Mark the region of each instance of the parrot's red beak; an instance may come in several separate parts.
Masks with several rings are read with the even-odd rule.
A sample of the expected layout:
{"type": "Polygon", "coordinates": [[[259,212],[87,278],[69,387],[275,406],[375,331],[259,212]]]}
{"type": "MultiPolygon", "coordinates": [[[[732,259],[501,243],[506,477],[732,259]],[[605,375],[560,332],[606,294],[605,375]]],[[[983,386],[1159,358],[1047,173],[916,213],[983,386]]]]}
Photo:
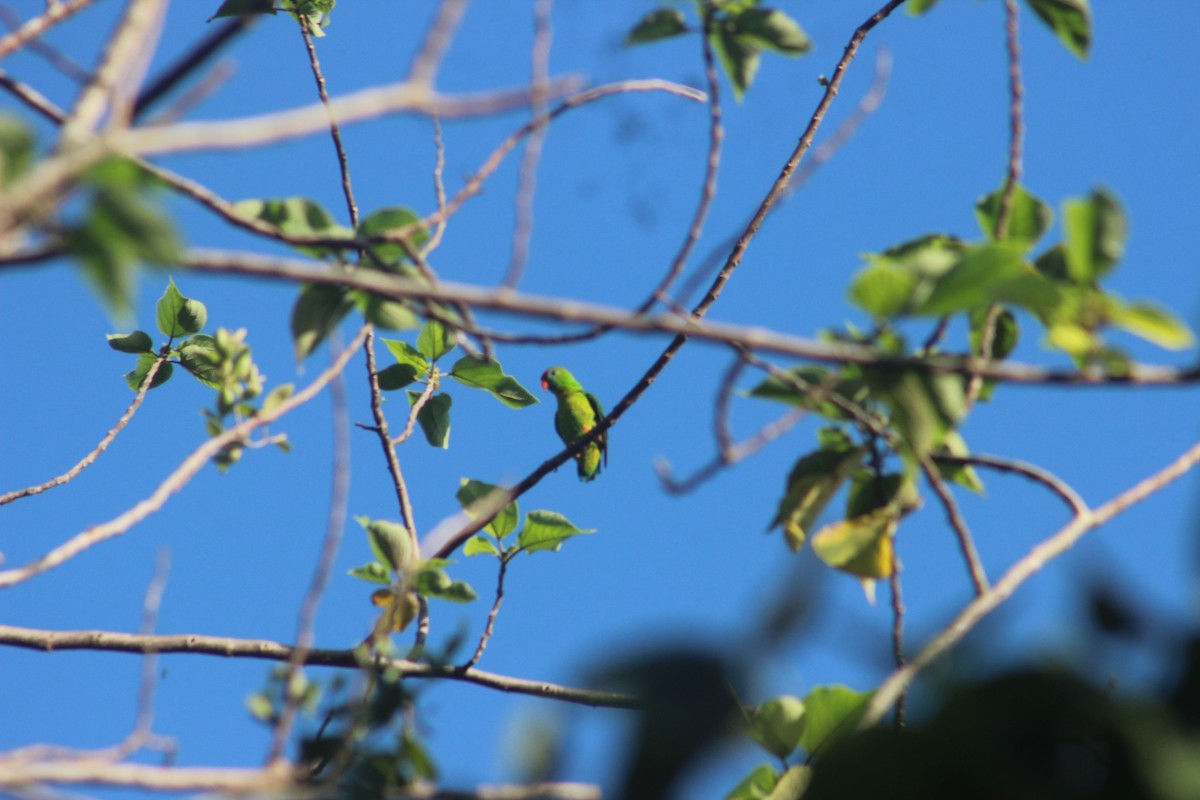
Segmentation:
{"type": "Polygon", "coordinates": [[[541,386],[543,390],[549,390],[550,388],[547,378],[544,375],[541,380],[541,386]]]}

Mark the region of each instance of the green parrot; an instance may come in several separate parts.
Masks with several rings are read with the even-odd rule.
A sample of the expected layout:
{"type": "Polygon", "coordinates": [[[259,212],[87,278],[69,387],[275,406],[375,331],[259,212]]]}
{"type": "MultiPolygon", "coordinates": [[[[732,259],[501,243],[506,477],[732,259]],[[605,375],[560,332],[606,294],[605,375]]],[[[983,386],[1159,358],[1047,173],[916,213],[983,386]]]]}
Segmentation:
{"type": "MultiPolygon", "coordinates": [[[[586,391],[569,371],[561,367],[552,367],[543,374],[541,381],[542,388],[551,391],[557,399],[557,409],[555,417],[555,429],[565,445],[569,445],[594,428],[605,415],[602,407],[596,397],[586,391]]],[[[602,466],[607,466],[607,431],[576,455],[580,481],[591,481],[598,475],[602,466]]]]}

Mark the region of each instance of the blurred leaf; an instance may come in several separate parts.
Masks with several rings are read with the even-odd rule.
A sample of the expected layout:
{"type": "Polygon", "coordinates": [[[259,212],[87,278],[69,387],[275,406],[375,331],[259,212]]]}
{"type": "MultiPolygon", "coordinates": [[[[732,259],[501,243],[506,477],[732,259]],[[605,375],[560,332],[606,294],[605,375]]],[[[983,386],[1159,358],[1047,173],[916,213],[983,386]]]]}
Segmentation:
{"type": "Polygon", "coordinates": [[[207,320],[207,310],[202,302],[185,297],[179,291],[173,280],[169,279],[168,286],[156,304],[156,320],[159,331],[172,338],[198,333],[204,326],[207,320]]]}
{"type": "Polygon", "coordinates": [[[213,16],[206,21],[210,22],[217,18],[255,14],[273,14],[277,13],[273,0],[225,0],[213,16]]]}
{"type": "Polygon", "coordinates": [[[774,790],[769,794],[765,800],[799,800],[803,797],[812,778],[813,768],[807,765],[801,766],[791,766],[780,778],[774,790]]]}
{"type": "Polygon", "coordinates": [[[785,492],[769,528],[782,524],[787,543],[794,552],[801,549],[812,526],[846,479],[860,463],[866,452],[866,448],[853,446],[843,433],[843,441],[836,446],[824,447],[799,459],[788,475],[785,492]]]}
{"type": "MultiPolygon", "coordinates": [[[[246,199],[234,204],[234,212],[245,218],[266,223],[273,226],[286,236],[315,237],[351,240],[351,231],[337,223],[330,213],[316,202],[305,197],[289,197],[274,199],[246,199]]],[[[325,245],[293,245],[294,249],[301,253],[320,258],[344,248],[325,245]]]]}
{"type": "Polygon", "coordinates": [[[1109,295],[1110,304],[1108,312],[1109,321],[1115,326],[1167,349],[1178,350],[1187,349],[1193,346],[1195,339],[1188,326],[1168,311],[1154,304],[1146,302],[1124,303],[1109,295]]]}
{"type": "MultiPolygon", "coordinates": [[[[477,519],[476,504],[497,492],[502,493],[506,491],[498,487],[481,481],[463,478],[460,482],[460,488],[456,494],[456,498],[462,507],[472,519],[477,519]]],[[[514,500],[506,505],[484,528],[498,539],[502,539],[516,528],[519,518],[519,504],[514,500]]]]}
{"type": "Polygon", "coordinates": [[[422,377],[429,373],[431,364],[425,356],[406,342],[400,340],[382,339],[382,341],[400,365],[409,365],[414,369],[417,376],[422,377]]]}
{"type": "Polygon", "coordinates": [[[728,19],[716,19],[710,38],[713,46],[730,81],[735,99],[740,102],[748,88],[752,83],[759,67],[761,56],[759,48],[747,37],[741,35],[733,21],[728,19]]]}
{"type": "Polygon", "coordinates": [[[9,186],[19,177],[25,174],[37,156],[36,141],[33,133],[18,116],[9,112],[0,113],[0,187],[9,186]]]}
{"type": "Polygon", "coordinates": [[[260,722],[269,723],[273,721],[276,717],[275,710],[271,699],[261,692],[256,692],[246,697],[246,707],[251,716],[260,722]]]}
{"type": "Polygon", "coordinates": [[[1025,264],[1021,247],[1007,242],[987,244],[972,248],[966,252],[958,263],[937,280],[928,296],[913,309],[913,314],[940,315],[985,307],[995,302],[1007,302],[1036,311],[1053,307],[1059,300],[1056,288],[1036,271],[1025,264]]]}
{"type": "Polygon", "coordinates": [[[938,0],[910,0],[906,6],[908,13],[914,16],[922,15],[933,8],[937,4],[938,0]]]}
{"type": "MultiPolygon", "coordinates": [[[[749,391],[748,396],[773,400],[808,409],[832,420],[845,421],[853,418],[830,400],[814,401],[814,395],[819,394],[818,389],[831,381],[833,373],[821,367],[797,366],[783,371],[800,385],[813,387],[811,391],[802,391],[788,381],[773,375],[749,391]]],[[[838,378],[833,387],[834,394],[856,405],[861,405],[866,399],[866,386],[857,378],[838,378]]]]}
{"type": "Polygon", "coordinates": [[[302,361],[314,352],[353,307],[353,302],[344,288],[328,284],[305,284],[302,289],[292,312],[290,325],[296,360],[302,361]]]}
{"type": "Polygon", "coordinates": [[[575,526],[564,516],[555,512],[543,510],[534,510],[527,514],[524,527],[518,537],[517,543],[519,548],[528,552],[533,552],[541,550],[557,551],[567,539],[580,534],[592,533],[595,529],[580,529],[575,526]]]}
{"type": "MultiPolygon", "coordinates": [[[[270,413],[282,403],[292,396],[295,388],[293,384],[283,384],[274,388],[264,399],[261,408],[261,413],[270,413]]],[[[290,449],[283,441],[279,443],[285,450],[290,449]]]]}
{"type": "Polygon", "coordinates": [[[465,556],[472,556],[480,554],[487,554],[499,556],[500,552],[492,538],[481,534],[477,534],[469,539],[466,543],[463,551],[465,556]]]}
{"type": "Polygon", "coordinates": [[[452,580],[442,569],[423,569],[417,574],[415,584],[417,590],[421,595],[461,603],[470,602],[478,598],[472,587],[462,581],[452,580]]]}
{"type": "Polygon", "coordinates": [[[1071,280],[1080,285],[1089,286],[1112,269],[1123,254],[1128,227],[1124,212],[1116,199],[1105,190],[1096,190],[1087,198],[1067,200],[1064,204],[1063,222],[1066,268],[1071,280]]]}
{"type": "Polygon", "coordinates": [[[1091,41],[1091,15],[1087,0],[1027,0],[1031,8],[1051,29],[1069,50],[1082,60],[1087,58],[1091,41]]]}
{"type": "Polygon", "coordinates": [[[382,391],[392,391],[397,390],[413,383],[418,378],[418,371],[410,364],[394,364],[387,367],[377,373],[377,380],[382,391]]]}
{"type": "Polygon", "coordinates": [[[213,337],[203,334],[197,334],[181,342],[178,349],[180,365],[196,378],[210,388],[219,389],[223,386],[223,376],[220,368],[221,356],[213,337]]]}
{"type": "Polygon", "coordinates": [[[781,759],[785,759],[799,746],[806,723],[804,704],[800,698],[788,695],[782,695],[759,704],[750,713],[749,717],[751,737],[770,753],[781,759]]]}
{"type": "Polygon", "coordinates": [[[760,46],[786,55],[797,56],[808,52],[812,47],[812,42],[797,22],[780,10],[764,8],[747,8],[734,18],[735,30],[745,39],[749,39],[760,46]]]}
{"type": "MultiPolygon", "coordinates": [[[[418,413],[417,420],[428,442],[433,446],[448,449],[450,430],[450,410],[452,403],[452,399],[450,395],[442,393],[432,395],[422,407],[418,413]]],[[[415,405],[416,401],[421,397],[421,393],[408,390],[407,395],[411,406],[415,405]]]]}
{"type": "MultiPolygon", "coordinates": [[[[135,391],[139,390],[151,367],[159,357],[154,352],[142,353],[138,355],[135,368],[124,376],[128,386],[135,391]]],[[[173,372],[173,365],[168,361],[163,361],[156,373],[151,383],[151,389],[161,385],[169,379],[173,372]]]]}
{"type": "Polygon", "coordinates": [[[393,242],[382,241],[370,242],[372,238],[399,234],[406,231],[406,240],[413,252],[418,252],[428,239],[428,234],[419,215],[407,207],[389,207],[375,211],[362,220],[358,226],[356,238],[361,242],[370,243],[366,263],[378,269],[405,274],[409,274],[400,267],[411,260],[403,245],[393,242]]]}
{"type": "Polygon", "coordinates": [[[723,800],[765,800],[776,786],[779,778],[777,771],[772,765],[765,763],[759,765],[730,792],[723,800]]]}
{"type": "Polygon", "coordinates": [[[687,31],[684,16],[679,10],[667,8],[660,8],[646,14],[630,31],[625,40],[626,46],[651,42],[669,38],[687,31]]]}
{"type": "Polygon", "coordinates": [[[456,347],[456,335],[454,330],[447,327],[437,320],[428,320],[421,328],[417,338],[416,347],[417,351],[432,363],[456,347]]]}
{"type": "Polygon", "coordinates": [[[468,355],[459,359],[451,369],[450,376],[465,385],[485,390],[509,407],[516,408],[526,407],[540,401],[514,378],[504,373],[499,362],[476,359],[472,356],[468,355]]]}
{"type": "Polygon", "coordinates": [[[391,632],[401,632],[406,629],[417,616],[419,612],[419,602],[414,592],[404,592],[398,595],[393,589],[380,589],[372,594],[371,599],[373,604],[384,609],[376,629],[391,632]]]}
{"type": "Polygon", "coordinates": [[[964,378],[959,375],[890,367],[873,366],[863,369],[863,374],[875,397],[887,404],[891,412],[891,421],[897,431],[918,457],[942,442],[946,434],[966,413],[964,378]]]}
{"type": "Polygon", "coordinates": [[[373,324],[378,328],[386,330],[406,330],[415,328],[420,325],[420,319],[407,305],[401,302],[360,291],[351,291],[351,295],[365,319],[373,324]]]}
{"type": "Polygon", "coordinates": [[[1054,221],[1052,208],[1028,192],[1021,184],[1016,184],[1013,191],[1006,227],[999,237],[995,235],[1003,194],[1003,188],[980,199],[975,206],[978,221],[988,239],[1012,242],[1027,250],[1037,242],[1054,221]]]}
{"type": "Polygon", "coordinates": [[[128,334],[110,334],[106,336],[109,346],[116,351],[133,354],[142,353],[154,353],[153,343],[148,334],[143,331],[138,330],[128,334]]]}
{"type": "Polygon", "coordinates": [[[886,506],[896,509],[908,509],[919,505],[919,496],[912,480],[907,474],[898,472],[876,475],[873,470],[863,469],[854,475],[847,497],[845,518],[849,519],[864,516],[886,506]]]}
{"type": "Polygon", "coordinates": [[[387,567],[378,561],[374,561],[348,571],[348,575],[370,582],[387,585],[391,584],[391,577],[387,567]]]}
{"type": "Polygon", "coordinates": [[[803,700],[806,711],[806,724],[801,740],[801,744],[810,757],[829,747],[834,741],[853,732],[873,693],[856,691],[841,685],[816,686],[803,700]]]}
{"type": "MultiPolygon", "coordinates": [[[[975,469],[972,465],[947,463],[934,461],[939,473],[945,479],[962,486],[980,495],[985,495],[984,486],[975,469]]],[[[943,442],[943,449],[947,454],[960,457],[965,457],[970,455],[965,441],[957,431],[952,430],[946,436],[943,442]]]]}
{"type": "Polygon", "coordinates": [[[400,572],[408,567],[414,556],[410,533],[405,526],[399,523],[383,520],[373,520],[361,515],[355,519],[366,530],[370,546],[378,561],[391,571],[400,572]]]}
{"type": "Polygon", "coordinates": [[[874,579],[891,577],[894,570],[894,535],[899,517],[899,510],[889,505],[865,515],[851,518],[825,526],[812,536],[813,551],[824,562],[834,568],[860,578],[868,600],[874,604],[874,579]]]}
{"type": "Polygon", "coordinates": [[[855,274],[849,290],[849,300],[877,319],[888,319],[907,311],[920,278],[911,271],[893,263],[877,262],[868,265],[855,274]]]}

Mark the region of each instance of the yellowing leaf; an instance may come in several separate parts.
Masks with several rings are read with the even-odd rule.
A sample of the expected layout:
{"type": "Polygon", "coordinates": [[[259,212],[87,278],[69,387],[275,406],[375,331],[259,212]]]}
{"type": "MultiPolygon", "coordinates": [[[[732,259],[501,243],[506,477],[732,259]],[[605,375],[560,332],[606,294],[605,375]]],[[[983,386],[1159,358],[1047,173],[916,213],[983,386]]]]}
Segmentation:
{"type": "Polygon", "coordinates": [[[416,617],[419,609],[419,602],[415,594],[409,591],[398,595],[394,589],[381,589],[372,593],[371,600],[373,604],[384,609],[375,626],[376,635],[385,635],[392,632],[403,632],[416,617]]]}
{"type": "Polygon", "coordinates": [[[828,525],[817,532],[812,539],[813,550],[819,558],[830,566],[860,578],[869,602],[874,603],[874,580],[891,577],[895,567],[893,538],[899,517],[897,509],[888,505],[870,513],[828,525]]]}

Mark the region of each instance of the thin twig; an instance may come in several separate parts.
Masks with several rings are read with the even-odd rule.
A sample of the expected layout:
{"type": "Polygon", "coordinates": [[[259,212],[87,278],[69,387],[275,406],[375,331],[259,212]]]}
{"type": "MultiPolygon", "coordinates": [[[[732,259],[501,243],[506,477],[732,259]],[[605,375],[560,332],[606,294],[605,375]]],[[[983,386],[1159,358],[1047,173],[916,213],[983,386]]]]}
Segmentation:
{"type": "Polygon", "coordinates": [[[382,393],[379,386],[374,346],[374,334],[372,330],[365,340],[366,367],[369,381],[372,413],[375,423],[374,429],[380,442],[397,497],[400,512],[405,526],[409,533],[412,552],[419,553],[419,546],[411,501],[395,449],[391,441],[387,418],[382,409],[382,393]]]}
{"type": "Polygon", "coordinates": [[[285,680],[284,704],[275,723],[266,763],[281,761],[303,696],[303,666],[305,655],[312,647],[315,640],[316,614],[335,562],[344,532],[350,486],[350,440],[344,376],[339,370],[329,384],[332,412],[333,456],[329,508],[324,539],[311,582],[302,602],[298,616],[295,650],[289,662],[285,680]]]}
{"type": "Polygon", "coordinates": [[[321,102],[327,110],[329,115],[328,124],[338,161],[342,187],[352,227],[357,230],[359,220],[357,204],[355,200],[348,164],[348,160],[336,117],[330,106],[330,100],[324,78],[309,29],[307,18],[302,16],[299,27],[304,43],[321,102]]]}
{"type": "MultiPolygon", "coordinates": [[[[891,593],[893,619],[891,635],[894,661],[897,668],[902,668],[905,664],[903,641],[904,620],[906,610],[903,600],[900,572],[900,565],[898,557],[893,546],[891,574],[889,581],[891,593]]],[[[902,694],[898,696],[894,711],[894,724],[898,729],[905,726],[906,693],[902,694]]]]}
{"type": "Polygon", "coordinates": [[[447,197],[444,179],[446,156],[445,144],[441,124],[439,119],[435,114],[431,119],[434,134],[435,160],[433,178],[437,216],[437,220],[432,233],[421,249],[421,255],[424,259],[439,246],[443,238],[448,221],[448,216],[444,213],[447,201],[447,197]]]}
{"type": "Polygon", "coordinates": [[[48,7],[46,13],[31,19],[15,31],[0,39],[0,59],[19,49],[34,39],[39,37],[51,27],[95,2],[95,0],[63,0],[63,2],[57,3],[48,7]]]}
{"type": "Polygon", "coordinates": [[[949,523],[957,538],[960,550],[967,564],[969,574],[977,595],[981,595],[986,592],[989,584],[984,567],[974,544],[974,540],[953,496],[930,458],[922,456],[920,463],[922,471],[945,509],[949,523]]]}
{"type": "Polygon", "coordinates": [[[1075,516],[1086,514],[1089,510],[1087,504],[1069,484],[1041,467],[1017,460],[976,453],[966,456],[955,456],[947,454],[936,454],[932,456],[934,461],[953,464],[974,465],[990,468],[998,471],[1017,474],[1044,485],[1061,498],[1067,505],[1075,516]]]}
{"type": "Polygon", "coordinates": [[[1009,569],[987,592],[972,599],[946,628],[934,638],[909,662],[889,675],[870,698],[859,728],[874,726],[921,670],[952,648],[984,618],[1002,604],[1027,580],[1053,560],[1064,553],[1092,530],[1107,522],[1131,506],[1144,500],[1187,473],[1200,459],[1200,443],[1197,443],[1166,467],[1141,481],[1094,510],[1078,515],[1055,533],[1035,546],[1009,569]]]}
{"type": "MultiPolygon", "coordinates": [[[[34,38],[26,42],[25,47],[31,52],[40,56],[65,76],[78,83],[83,83],[89,78],[90,72],[56,48],[34,38]]],[[[15,11],[6,4],[0,4],[0,20],[14,32],[22,26],[22,19],[15,11]]]]}
{"type": "Polygon", "coordinates": [[[156,375],[165,359],[160,358],[155,360],[148,370],[136,395],[121,417],[96,446],[68,471],[40,484],[0,495],[0,506],[28,496],[35,495],[64,484],[72,480],[93,463],[108,447],[129,422],[144,400],[156,375]]]}
{"type": "Polygon", "coordinates": [[[139,119],[153,105],[210,60],[219,50],[228,44],[238,35],[250,29],[259,19],[258,15],[248,14],[224,21],[218,28],[207,35],[199,42],[162,71],[159,75],[147,84],[138,95],[133,107],[133,119],[139,119]]]}
{"type": "MultiPolygon", "coordinates": [[[[110,631],[91,630],[57,631],[0,625],[0,644],[50,652],[74,650],[143,653],[201,654],[282,662],[287,662],[293,657],[295,648],[278,642],[192,634],[160,635],[147,636],[110,631]]],[[[457,666],[431,664],[376,656],[370,663],[376,670],[395,669],[401,677],[419,679],[442,679],[466,682],[501,691],[596,707],[623,708],[640,708],[640,701],[633,695],[574,688],[543,681],[511,677],[472,668],[465,670],[457,666]]],[[[313,648],[305,656],[305,665],[357,669],[363,668],[362,653],[354,649],[340,650],[313,648]]]]}
{"type": "Polygon", "coordinates": [[[482,657],[494,632],[494,627],[504,596],[504,583],[510,558],[503,554],[498,558],[499,566],[495,599],[489,612],[484,630],[472,657],[463,665],[463,669],[469,669],[475,666],[482,657]]]}
{"type": "MultiPolygon", "coordinates": [[[[519,284],[527,263],[533,227],[533,210],[537,181],[537,170],[549,126],[543,124],[534,129],[526,141],[519,174],[516,202],[516,222],[512,237],[510,262],[502,285],[514,288],[519,284]]],[[[531,84],[534,94],[532,109],[534,119],[545,117],[546,109],[546,88],[549,77],[549,60],[552,38],[551,15],[554,0],[536,0],[534,11],[534,42],[532,48],[531,84]]]]}
{"type": "Polygon", "coordinates": [[[172,494],[181,490],[209,460],[229,445],[245,441],[252,432],[272,422],[312,399],[343,369],[353,354],[361,345],[367,330],[364,326],[347,348],[340,353],[334,363],[304,389],[294,394],[269,411],[263,411],[219,435],[208,440],[196,449],[146,498],[108,522],[96,525],[81,532],[34,561],[22,567],[0,571],[0,589],[23,582],[58,566],[105,540],[124,534],[132,527],[163,507],[172,494]]]}
{"type": "Polygon", "coordinates": [[[399,445],[408,439],[414,431],[420,413],[432,396],[434,392],[438,387],[438,382],[431,373],[422,392],[412,404],[404,430],[391,441],[391,445],[399,445]]]}

